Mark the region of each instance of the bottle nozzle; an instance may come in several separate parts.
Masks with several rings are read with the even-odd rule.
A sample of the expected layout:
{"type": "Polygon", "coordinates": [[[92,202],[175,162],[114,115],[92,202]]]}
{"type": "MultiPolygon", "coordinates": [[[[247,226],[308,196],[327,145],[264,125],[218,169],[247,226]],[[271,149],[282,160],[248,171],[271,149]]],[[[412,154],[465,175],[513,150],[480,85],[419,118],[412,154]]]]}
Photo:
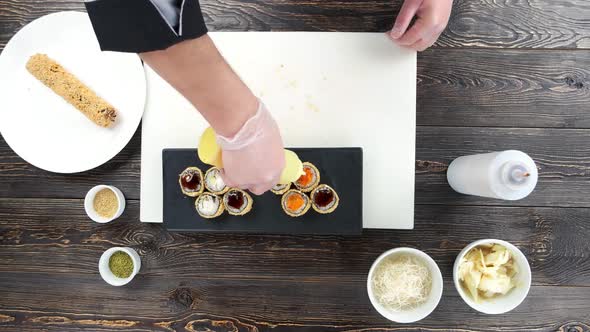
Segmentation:
{"type": "Polygon", "coordinates": [[[509,163],[505,165],[503,175],[504,182],[511,187],[518,187],[524,185],[528,180],[531,174],[524,164],[517,163],[509,163]]]}

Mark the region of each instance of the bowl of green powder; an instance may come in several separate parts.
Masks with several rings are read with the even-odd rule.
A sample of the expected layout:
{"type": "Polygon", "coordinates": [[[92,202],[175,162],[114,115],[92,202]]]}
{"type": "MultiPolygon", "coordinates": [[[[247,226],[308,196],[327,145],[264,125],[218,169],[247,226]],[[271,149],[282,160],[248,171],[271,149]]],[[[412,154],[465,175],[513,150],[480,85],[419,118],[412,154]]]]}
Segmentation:
{"type": "Polygon", "coordinates": [[[114,247],[105,251],[102,255],[99,261],[99,272],[102,278],[109,284],[113,286],[121,286],[130,282],[139,271],[141,266],[141,261],[139,255],[134,249],[126,247],[114,247]]]}

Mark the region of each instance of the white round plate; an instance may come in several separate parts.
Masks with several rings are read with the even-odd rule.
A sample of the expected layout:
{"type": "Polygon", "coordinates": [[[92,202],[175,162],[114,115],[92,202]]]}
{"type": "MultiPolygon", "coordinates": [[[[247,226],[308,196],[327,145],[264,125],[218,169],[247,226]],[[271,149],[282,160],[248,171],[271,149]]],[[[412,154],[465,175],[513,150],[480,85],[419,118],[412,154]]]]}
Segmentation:
{"type": "Polygon", "coordinates": [[[96,167],[108,161],[121,151],[130,140],[139,125],[144,109],[146,90],[145,74],[139,57],[135,54],[111,52],[101,52],[88,15],[80,12],[60,12],[41,17],[22,28],[8,43],[0,56],[0,132],[9,146],[24,160],[44,170],[59,173],[72,173],[85,171],[96,167]],[[100,127],[88,119],[79,111],[31,75],[25,67],[29,57],[37,53],[44,53],[58,62],[117,109],[117,118],[111,128],[100,127]]]}

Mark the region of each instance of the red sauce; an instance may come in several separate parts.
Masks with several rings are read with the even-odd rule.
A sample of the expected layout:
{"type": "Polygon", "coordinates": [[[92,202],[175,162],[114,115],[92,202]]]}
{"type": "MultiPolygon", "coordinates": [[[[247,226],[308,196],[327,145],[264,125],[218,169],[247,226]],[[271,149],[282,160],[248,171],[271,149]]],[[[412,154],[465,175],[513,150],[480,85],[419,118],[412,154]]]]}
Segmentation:
{"type": "Polygon", "coordinates": [[[328,206],[334,201],[335,197],[334,192],[329,188],[323,187],[316,190],[314,196],[314,201],[317,206],[321,208],[324,208],[328,206]]]}
{"type": "Polygon", "coordinates": [[[242,208],[244,204],[245,200],[245,198],[242,192],[238,191],[230,191],[228,194],[227,205],[232,208],[238,210],[242,208]]]}
{"type": "Polygon", "coordinates": [[[195,171],[189,170],[190,171],[185,171],[181,176],[181,184],[184,189],[188,191],[196,191],[200,189],[201,181],[200,177],[198,175],[195,171]]]}

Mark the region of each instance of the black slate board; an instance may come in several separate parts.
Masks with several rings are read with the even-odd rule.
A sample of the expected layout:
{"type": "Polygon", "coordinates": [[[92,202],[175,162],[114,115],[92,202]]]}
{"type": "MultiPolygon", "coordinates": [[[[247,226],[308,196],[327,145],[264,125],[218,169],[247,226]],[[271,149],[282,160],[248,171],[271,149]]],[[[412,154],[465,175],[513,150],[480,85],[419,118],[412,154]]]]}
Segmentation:
{"type": "Polygon", "coordinates": [[[205,173],[209,166],[198,160],[196,149],[164,149],[162,154],[163,166],[163,219],[165,227],[171,231],[194,232],[232,232],[278,234],[360,235],[362,231],[362,148],[303,148],[291,150],[297,153],[301,160],[313,163],[320,170],[321,183],[330,185],[336,190],[340,198],[340,203],[335,212],[323,216],[311,209],[303,217],[293,218],[285,214],[281,207],[280,198],[282,197],[269,192],[261,196],[252,195],[254,201],[252,211],[244,216],[229,216],[226,211],[222,216],[212,220],[203,219],[197,213],[194,207],[195,199],[182,194],[178,182],[178,176],[186,167],[193,166],[199,167],[205,173]]]}

